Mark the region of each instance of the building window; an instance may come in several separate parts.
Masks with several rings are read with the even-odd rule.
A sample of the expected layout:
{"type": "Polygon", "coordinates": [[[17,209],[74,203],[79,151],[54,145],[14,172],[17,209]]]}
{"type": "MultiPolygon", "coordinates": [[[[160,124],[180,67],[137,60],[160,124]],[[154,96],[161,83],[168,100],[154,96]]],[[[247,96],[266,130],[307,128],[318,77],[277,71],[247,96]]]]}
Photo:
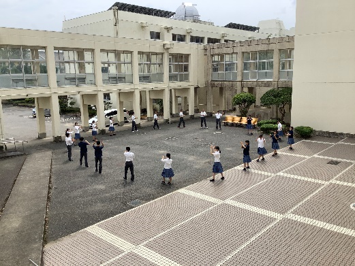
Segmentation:
{"type": "Polygon", "coordinates": [[[152,53],[146,52],[139,52],[138,54],[139,66],[139,81],[142,83],[152,83],[163,82],[164,73],[163,66],[163,54],[152,53]]]}
{"type": "Polygon", "coordinates": [[[286,49],[284,50],[280,50],[280,80],[289,80],[291,81],[293,77],[293,69],[294,53],[294,49],[286,49]]]}
{"type": "Polygon", "coordinates": [[[196,36],[190,36],[190,42],[193,43],[204,44],[204,37],[196,36]]]}
{"type": "Polygon", "coordinates": [[[11,46],[0,46],[0,87],[4,88],[23,87],[48,87],[48,80],[46,58],[46,52],[44,48],[34,48],[21,46],[17,47],[11,46]]]}
{"type": "Polygon", "coordinates": [[[243,69],[243,80],[273,80],[273,50],[268,50],[270,51],[248,52],[243,53],[244,68],[243,69]]]}
{"type": "Polygon", "coordinates": [[[70,86],[91,85],[95,85],[94,64],[93,55],[93,51],[89,50],[70,50],[63,49],[59,50],[55,50],[55,58],[56,64],[57,80],[58,86],[70,86]]]}
{"type": "Polygon", "coordinates": [[[185,42],[186,40],[186,35],[174,34],[172,34],[172,40],[178,42],[185,42]]]}
{"type": "Polygon", "coordinates": [[[103,84],[110,84],[129,83],[133,83],[132,64],[132,53],[125,51],[101,51],[101,67],[103,82],[103,84]]]}
{"type": "Polygon", "coordinates": [[[220,39],[212,38],[208,38],[207,41],[208,44],[211,44],[220,43],[220,39]]]}
{"type": "Polygon", "coordinates": [[[160,40],[160,32],[150,31],[150,39],[156,40],[160,40]]]}
{"type": "Polygon", "coordinates": [[[169,59],[169,81],[174,82],[178,82],[189,81],[189,55],[183,54],[170,54],[169,59]]]}
{"type": "Polygon", "coordinates": [[[238,54],[235,53],[231,54],[224,54],[216,55],[212,56],[212,80],[237,80],[237,55],[238,54]]]}

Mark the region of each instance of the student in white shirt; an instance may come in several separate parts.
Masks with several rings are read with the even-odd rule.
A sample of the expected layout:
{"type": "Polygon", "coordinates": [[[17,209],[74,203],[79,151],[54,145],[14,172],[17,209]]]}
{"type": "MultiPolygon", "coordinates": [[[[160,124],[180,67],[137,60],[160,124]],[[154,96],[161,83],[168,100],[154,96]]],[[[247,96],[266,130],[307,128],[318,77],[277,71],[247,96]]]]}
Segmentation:
{"type": "Polygon", "coordinates": [[[216,115],[215,113],[216,121],[216,130],[218,130],[218,126],[221,131],[221,121],[222,113],[219,112],[221,111],[217,111],[216,115]]]}
{"type": "Polygon", "coordinates": [[[156,125],[159,130],[160,128],[158,124],[158,118],[157,111],[155,111],[153,118],[154,122],[153,129],[155,130],[156,125]]]}
{"type": "Polygon", "coordinates": [[[138,131],[135,120],[134,111],[131,116],[132,124],[132,132],[137,131],[138,131]]]}
{"type": "Polygon", "coordinates": [[[130,169],[131,177],[131,181],[134,181],[134,169],[133,160],[135,156],[133,152],[130,151],[130,147],[126,147],[126,151],[124,153],[125,159],[126,157],[125,166],[125,174],[124,178],[126,181],[127,177],[128,169],[130,169]]]}
{"type": "Polygon", "coordinates": [[[81,126],[77,123],[79,122],[75,122],[74,129],[75,136],[74,139],[74,145],[76,145],[76,141],[79,141],[81,136],[80,137],[81,126]]]}
{"type": "Polygon", "coordinates": [[[221,173],[221,180],[224,180],[225,178],[223,174],[223,168],[221,163],[220,162],[220,156],[221,152],[219,146],[215,146],[211,145],[210,148],[210,153],[213,157],[214,155],[214,162],[212,171],[213,173],[213,178],[209,180],[212,182],[216,181],[215,180],[215,175],[219,173],[221,173]]]}
{"type": "Polygon", "coordinates": [[[96,141],[97,131],[98,128],[96,123],[98,122],[96,121],[97,122],[93,121],[91,125],[92,127],[92,133],[93,141],[96,141]]]}
{"type": "Polygon", "coordinates": [[[164,168],[162,172],[163,181],[161,182],[164,186],[166,184],[165,182],[165,178],[169,178],[168,186],[169,185],[171,185],[172,181],[172,176],[173,178],[174,174],[172,167],[171,168],[172,163],[171,154],[169,153],[167,153],[166,156],[162,156],[162,157],[161,161],[164,162],[164,168]]]}
{"type": "Polygon", "coordinates": [[[178,125],[179,129],[182,122],[184,128],[185,128],[185,124],[183,110],[181,109],[179,113],[180,119],[180,120],[178,125]]]}
{"type": "Polygon", "coordinates": [[[277,124],[278,127],[277,132],[279,136],[279,142],[280,140],[281,142],[281,138],[280,137],[285,135],[283,133],[283,128],[280,120],[278,120],[278,126],[277,124]]]}
{"type": "Polygon", "coordinates": [[[111,116],[109,119],[109,128],[110,136],[115,135],[117,135],[113,132],[115,131],[113,120],[113,119],[111,116]]]}
{"type": "Polygon", "coordinates": [[[205,126],[205,128],[208,128],[206,123],[206,119],[207,113],[206,114],[205,110],[202,110],[201,114],[200,112],[201,120],[201,128],[203,128],[203,122],[205,126]]]}
{"type": "Polygon", "coordinates": [[[267,154],[267,150],[265,148],[265,141],[266,143],[264,136],[263,138],[263,134],[261,134],[257,140],[257,143],[258,147],[257,152],[259,156],[257,160],[255,161],[259,162],[260,160],[260,158],[262,158],[261,160],[265,161],[264,155],[267,154]]]}
{"type": "Polygon", "coordinates": [[[68,159],[69,161],[73,161],[72,158],[72,150],[73,140],[70,134],[67,132],[66,134],[65,141],[68,153],[68,159]]]}

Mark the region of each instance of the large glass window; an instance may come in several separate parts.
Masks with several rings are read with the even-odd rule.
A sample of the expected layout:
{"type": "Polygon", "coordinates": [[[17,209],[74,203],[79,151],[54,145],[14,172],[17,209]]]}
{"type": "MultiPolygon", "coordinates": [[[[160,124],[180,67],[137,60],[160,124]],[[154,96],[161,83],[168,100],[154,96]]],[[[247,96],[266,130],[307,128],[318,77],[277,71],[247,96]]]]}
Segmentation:
{"type": "Polygon", "coordinates": [[[71,50],[61,49],[59,50],[55,50],[55,58],[56,64],[57,80],[58,86],[69,86],[90,85],[95,85],[94,64],[93,55],[93,51],[89,50],[71,50]]]}
{"type": "Polygon", "coordinates": [[[178,82],[189,81],[189,55],[183,54],[170,54],[169,61],[169,81],[174,82],[174,81],[178,82]]]}
{"type": "Polygon", "coordinates": [[[190,36],[190,42],[193,43],[204,44],[204,37],[196,36],[190,36]]]}
{"type": "Polygon", "coordinates": [[[243,80],[273,80],[273,50],[268,50],[270,51],[248,52],[243,53],[244,68],[243,69],[243,80]]]}
{"type": "Polygon", "coordinates": [[[21,46],[17,47],[13,46],[0,46],[0,87],[4,88],[23,87],[48,87],[48,81],[46,59],[46,52],[44,48],[36,48],[21,46]]]}
{"type": "Polygon", "coordinates": [[[220,39],[214,38],[208,38],[207,41],[208,44],[211,44],[220,43],[220,39]]]}
{"type": "Polygon", "coordinates": [[[146,52],[139,52],[138,54],[139,68],[139,81],[142,83],[150,83],[163,82],[164,73],[163,66],[163,54],[152,53],[146,52]]]}
{"type": "Polygon", "coordinates": [[[235,53],[233,54],[227,54],[213,55],[212,58],[212,80],[237,80],[237,54],[235,53]]]}
{"type": "Polygon", "coordinates": [[[185,42],[186,40],[186,35],[174,34],[172,34],[172,40],[178,42],[185,42]]]}
{"type": "Polygon", "coordinates": [[[293,76],[293,69],[294,53],[294,49],[287,49],[283,50],[280,50],[280,80],[292,80],[293,76]]]}
{"type": "Polygon", "coordinates": [[[103,80],[104,85],[105,84],[133,83],[132,64],[132,53],[125,51],[101,51],[101,68],[103,80]]]}
{"type": "Polygon", "coordinates": [[[150,39],[156,40],[160,40],[160,32],[150,31],[150,39]]]}

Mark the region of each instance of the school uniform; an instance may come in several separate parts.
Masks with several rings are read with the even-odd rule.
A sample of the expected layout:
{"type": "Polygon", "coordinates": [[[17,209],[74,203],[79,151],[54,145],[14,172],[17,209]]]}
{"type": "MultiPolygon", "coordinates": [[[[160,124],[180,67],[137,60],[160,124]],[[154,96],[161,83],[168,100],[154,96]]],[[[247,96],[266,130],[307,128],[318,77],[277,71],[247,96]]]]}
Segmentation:
{"type": "Polygon", "coordinates": [[[281,148],[279,148],[278,140],[279,136],[277,134],[276,136],[274,135],[271,136],[272,140],[272,148],[273,150],[277,150],[281,148]]]}
{"type": "Polygon", "coordinates": [[[132,124],[132,132],[137,131],[138,131],[135,120],[135,116],[133,115],[131,116],[132,124]]]}
{"type": "Polygon", "coordinates": [[[128,153],[127,151],[123,153],[126,158],[125,165],[125,174],[124,179],[128,179],[127,178],[128,169],[130,169],[131,175],[131,179],[133,182],[134,178],[134,169],[133,160],[135,156],[134,153],[129,151],[128,153]]]}
{"type": "Polygon", "coordinates": [[[97,146],[96,144],[93,144],[93,147],[95,151],[94,150],[95,158],[95,166],[96,170],[95,170],[97,173],[98,169],[100,174],[102,173],[102,150],[104,147],[104,145],[97,146]],[[99,170],[98,167],[98,162],[99,164],[99,170]]]}
{"type": "Polygon", "coordinates": [[[252,124],[251,121],[252,123],[252,118],[251,117],[249,118],[248,116],[247,121],[247,129],[252,129],[253,127],[252,128],[252,124]]]}
{"type": "Polygon", "coordinates": [[[220,157],[221,153],[219,151],[215,151],[217,152],[212,153],[214,157],[214,162],[212,172],[215,173],[223,173],[223,169],[222,165],[220,161],[220,157]]]}
{"type": "Polygon", "coordinates": [[[81,136],[80,135],[80,126],[74,126],[74,134],[75,132],[74,138],[75,140],[79,140],[81,136]]]}
{"type": "Polygon", "coordinates": [[[203,127],[203,123],[207,129],[206,118],[207,114],[204,110],[203,113],[202,111],[200,115],[201,119],[201,127],[203,127]]]}
{"type": "Polygon", "coordinates": [[[221,120],[222,114],[221,113],[217,113],[215,114],[216,120],[216,129],[218,129],[218,126],[221,131],[221,120]]]}
{"type": "Polygon", "coordinates": [[[157,125],[158,130],[160,128],[158,124],[158,118],[157,114],[154,114],[153,118],[154,122],[153,128],[154,130],[157,125]]]}
{"type": "Polygon", "coordinates": [[[112,119],[110,119],[109,122],[109,130],[110,132],[114,132],[115,131],[114,124],[112,119]]]}
{"type": "Polygon", "coordinates": [[[293,133],[294,135],[293,130],[289,130],[288,135],[289,133],[288,138],[288,144],[290,145],[294,144],[294,138],[293,133]]]}
{"type": "Polygon", "coordinates": [[[179,129],[182,122],[183,126],[184,128],[185,126],[185,122],[183,116],[184,118],[184,115],[182,111],[180,113],[179,111],[180,120],[178,125],[179,129]]]}
{"type": "Polygon", "coordinates": [[[278,128],[277,132],[278,130],[278,135],[281,136],[285,135],[283,133],[283,128],[281,123],[278,123],[278,128]]]}
{"type": "Polygon", "coordinates": [[[248,145],[246,145],[244,149],[243,147],[243,163],[249,163],[251,162],[250,155],[250,146],[248,145]]]}
{"type": "Polygon", "coordinates": [[[161,175],[164,178],[170,178],[174,176],[174,174],[171,164],[172,166],[172,159],[167,158],[165,159],[161,159],[162,162],[164,162],[164,168],[161,175]]]}
{"type": "Polygon", "coordinates": [[[65,137],[65,141],[68,153],[68,160],[71,161],[72,161],[72,147],[73,143],[72,138],[69,134],[69,137],[65,137]]]}
{"type": "Polygon", "coordinates": [[[80,141],[82,142],[79,142],[78,146],[80,147],[80,165],[82,165],[82,160],[84,156],[85,163],[85,166],[88,167],[87,154],[87,146],[90,145],[90,144],[84,141],[80,141]]]}
{"type": "Polygon", "coordinates": [[[258,138],[257,140],[258,146],[257,152],[259,155],[263,155],[267,154],[267,150],[265,148],[265,140],[263,137],[262,139],[258,138]]]}
{"type": "Polygon", "coordinates": [[[92,136],[96,136],[97,134],[97,127],[96,123],[93,123],[92,126],[92,136]]]}

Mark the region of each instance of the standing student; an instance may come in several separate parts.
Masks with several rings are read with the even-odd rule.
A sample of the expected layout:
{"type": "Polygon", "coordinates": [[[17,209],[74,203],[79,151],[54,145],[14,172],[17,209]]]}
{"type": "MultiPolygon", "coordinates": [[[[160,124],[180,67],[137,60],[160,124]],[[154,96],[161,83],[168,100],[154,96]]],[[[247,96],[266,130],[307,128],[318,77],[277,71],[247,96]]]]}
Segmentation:
{"type": "Polygon", "coordinates": [[[98,172],[98,162],[99,164],[99,174],[103,173],[102,172],[102,150],[104,147],[104,143],[97,140],[93,145],[95,157],[95,172],[98,172]]]}
{"type": "Polygon", "coordinates": [[[117,135],[114,133],[115,131],[113,119],[111,116],[109,119],[109,128],[110,136],[115,135],[117,135]]]}
{"type": "Polygon", "coordinates": [[[69,161],[73,161],[72,158],[72,151],[73,139],[69,133],[66,133],[65,141],[67,149],[68,155],[68,159],[69,161]]]}
{"type": "Polygon", "coordinates": [[[82,137],[80,137],[80,141],[78,145],[80,148],[80,165],[82,165],[82,160],[84,156],[85,163],[85,166],[88,167],[87,154],[87,146],[91,144],[90,143],[82,137]]]}
{"type": "Polygon", "coordinates": [[[81,126],[77,123],[79,122],[75,122],[74,129],[75,136],[74,137],[74,146],[76,145],[76,141],[79,141],[81,136],[80,137],[81,126]]]}
{"type": "Polygon", "coordinates": [[[219,146],[215,146],[211,145],[210,148],[210,153],[213,157],[214,155],[214,162],[212,171],[213,173],[213,178],[209,180],[212,182],[216,181],[215,180],[215,175],[219,173],[221,173],[221,180],[224,180],[225,178],[223,175],[223,169],[222,165],[220,161],[220,157],[221,153],[219,146]]]}
{"type": "Polygon", "coordinates": [[[217,111],[216,115],[215,113],[216,121],[216,130],[218,130],[218,126],[221,131],[221,121],[222,113],[219,112],[221,111],[217,111]]]}
{"type": "Polygon", "coordinates": [[[273,155],[271,156],[276,156],[277,154],[277,150],[279,149],[279,145],[278,143],[279,137],[277,133],[277,131],[275,131],[271,134],[272,142],[272,148],[274,151],[273,155]]]}
{"type": "Polygon", "coordinates": [[[259,155],[257,160],[255,161],[259,162],[260,160],[260,158],[262,158],[261,160],[265,161],[264,155],[268,153],[267,152],[265,148],[265,141],[266,143],[265,139],[262,134],[261,134],[257,140],[258,149],[257,150],[258,155],[259,155]]]}
{"type": "Polygon", "coordinates": [[[130,151],[130,147],[126,147],[126,149],[124,153],[125,159],[126,157],[125,166],[125,174],[124,178],[126,181],[127,177],[128,169],[130,169],[131,177],[131,181],[134,181],[134,169],[133,160],[135,156],[133,152],[130,151]]]}
{"type": "Polygon", "coordinates": [[[203,128],[203,122],[206,129],[207,128],[208,128],[206,123],[206,119],[207,113],[206,114],[205,110],[202,110],[201,114],[200,112],[201,122],[201,128],[203,128]]]}
{"type": "Polygon", "coordinates": [[[293,127],[291,126],[289,129],[288,134],[287,132],[288,139],[288,143],[290,151],[291,150],[293,150],[292,144],[293,146],[294,142],[294,138],[293,135],[294,135],[293,131],[293,127]]]}
{"type": "Polygon", "coordinates": [[[71,131],[68,127],[65,132],[65,136],[67,133],[71,136],[69,137],[72,137],[73,131],[71,131]]]}
{"type": "Polygon", "coordinates": [[[281,141],[281,138],[280,137],[284,135],[283,132],[283,128],[280,120],[278,120],[278,123],[277,128],[278,126],[277,132],[279,137],[279,141],[281,141]]]}
{"type": "Polygon", "coordinates": [[[185,124],[183,110],[181,109],[179,113],[180,118],[178,126],[180,128],[181,123],[182,123],[184,128],[185,128],[185,124]]]}
{"type": "Polygon", "coordinates": [[[171,185],[172,181],[172,176],[173,178],[174,174],[172,167],[172,163],[171,154],[169,153],[167,153],[166,156],[162,156],[162,157],[161,161],[164,163],[164,168],[161,175],[163,179],[163,181],[161,182],[164,186],[166,184],[165,181],[166,178],[170,178],[169,179],[168,185],[171,185]]]}
{"type": "Polygon", "coordinates": [[[96,122],[97,124],[97,121],[93,121],[91,125],[92,125],[92,133],[93,141],[97,140],[96,139],[97,133],[98,128],[96,122]]]}
{"type": "Polygon", "coordinates": [[[250,144],[249,140],[246,140],[244,144],[241,140],[240,144],[241,142],[241,147],[243,150],[243,159],[244,167],[243,171],[246,171],[246,169],[250,169],[249,164],[251,162],[250,155],[250,144]]]}
{"type": "Polygon", "coordinates": [[[137,126],[135,120],[136,119],[134,115],[134,113],[133,111],[131,116],[132,124],[132,132],[137,131],[138,132],[137,126]]]}
{"type": "Polygon", "coordinates": [[[153,116],[154,123],[153,128],[155,130],[156,125],[159,130],[160,128],[158,124],[158,117],[157,112],[156,110],[153,116]]]}
{"type": "Polygon", "coordinates": [[[252,118],[249,114],[247,118],[247,123],[248,135],[253,135],[252,130],[253,126],[252,125],[252,118]]]}

